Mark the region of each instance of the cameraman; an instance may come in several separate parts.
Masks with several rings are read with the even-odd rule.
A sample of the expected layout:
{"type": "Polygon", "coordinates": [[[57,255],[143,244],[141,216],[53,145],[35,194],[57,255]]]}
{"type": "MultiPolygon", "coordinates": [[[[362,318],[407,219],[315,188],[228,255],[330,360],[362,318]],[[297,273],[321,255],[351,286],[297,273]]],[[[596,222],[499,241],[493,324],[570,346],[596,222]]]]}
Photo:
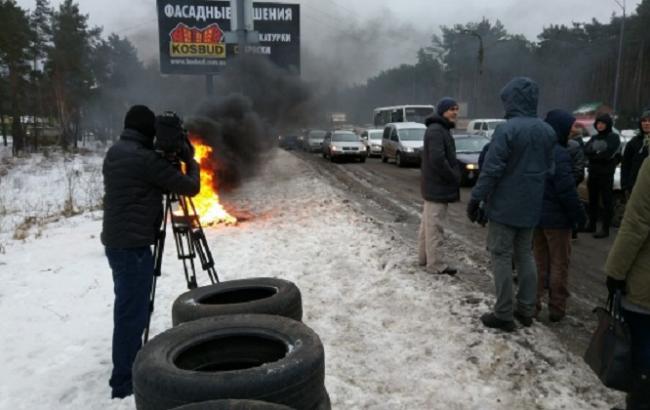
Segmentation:
{"type": "MultiPolygon", "coordinates": [[[[112,398],[123,398],[132,394],[132,382],[131,369],[136,355],[142,344],[142,335],[147,323],[149,312],[149,299],[153,277],[154,262],[150,246],[154,244],[163,217],[163,192],[170,192],[186,196],[195,196],[200,190],[199,167],[193,157],[193,148],[187,141],[177,155],[186,165],[186,175],[180,169],[154,150],[154,136],[156,132],[156,116],[147,106],[137,105],[130,108],[125,117],[124,128],[119,140],[108,150],[103,165],[105,194],[103,205],[104,213],[101,240],[113,275],[115,299],[114,306],[114,322],[112,356],[113,368],[109,383],[112,389],[112,398]]],[[[178,124],[179,136],[183,133],[179,120],[178,124]]]]}

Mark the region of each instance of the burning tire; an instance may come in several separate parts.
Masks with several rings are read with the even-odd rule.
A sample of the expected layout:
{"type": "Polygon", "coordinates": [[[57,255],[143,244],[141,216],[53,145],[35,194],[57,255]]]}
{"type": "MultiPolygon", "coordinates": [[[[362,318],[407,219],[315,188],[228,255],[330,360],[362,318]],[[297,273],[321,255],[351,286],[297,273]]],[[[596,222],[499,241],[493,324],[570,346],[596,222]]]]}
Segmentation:
{"type": "Polygon", "coordinates": [[[235,314],[266,314],[282,316],[301,321],[302,317],[302,304],[300,291],[294,283],[285,280],[274,278],[253,278],[223,282],[190,290],[177,298],[172,307],[172,322],[174,326],[182,323],[213,316],[235,314]]]}
{"type": "Polygon", "coordinates": [[[297,409],[326,409],[329,401],[324,386],[324,350],[318,335],[302,323],[284,317],[267,315],[225,315],[201,319],[175,327],[157,336],[143,346],[136,358],[133,368],[133,380],[136,408],[140,410],[156,410],[169,409],[187,404],[220,399],[256,400],[285,405],[297,409]]]}

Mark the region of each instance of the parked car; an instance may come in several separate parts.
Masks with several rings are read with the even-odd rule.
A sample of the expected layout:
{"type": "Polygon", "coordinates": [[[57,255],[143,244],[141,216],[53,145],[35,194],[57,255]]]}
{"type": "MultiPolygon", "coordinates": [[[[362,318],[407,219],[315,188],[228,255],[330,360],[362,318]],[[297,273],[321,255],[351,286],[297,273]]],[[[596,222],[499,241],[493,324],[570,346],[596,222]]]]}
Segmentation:
{"type": "Polygon", "coordinates": [[[421,154],[426,127],[424,124],[412,122],[404,122],[402,123],[388,123],[384,129],[382,136],[382,146],[381,157],[383,162],[387,162],[389,159],[394,160],[396,165],[400,167],[404,166],[409,163],[414,163],[419,165],[421,161],[421,154]]]}
{"type": "Polygon", "coordinates": [[[506,119],[475,119],[470,121],[467,127],[467,134],[477,134],[482,135],[486,137],[491,137],[493,133],[497,126],[506,122],[506,119]]]}
{"type": "Polygon", "coordinates": [[[322,152],[322,144],[327,131],[319,129],[313,129],[308,131],[304,137],[303,142],[303,149],[308,152],[322,152]]]}
{"type": "Polygon", "coordinates": [[[484,147],[490,140],[489,138],[481,135],[463,134],[454,135],[454,139],[456,147],[456,155],[461,171],[461,185],[468,186],[474,185],[477,179],[480,171],[479,168],[478,160],[480,153],[484,147]]]}
{"type": "Polygon", "coordinates": [[[288,133],[283,135],[279,136],[279,146],[286,150],[292,150],[300,148],[300,144],[299,135],[296,133],[288,133]]]}
{"type": "Polygon", "coordinates": [[[367,152],[369,157],[374,156],[381,156],[382,148],[382,138],[383,130],[379,129],[370,129],[364,130],[361,134],[361,138],[366,146],[367,152]]]}
{"type": "Polygon", "coordinates": [[[338,159],[344,158],[357,159],[361,162],[365,162],[367,155],[366,147],[357,134],[349,130],[333,130],[327,132],[323,141],[322,150],[322,154],[324,158],[328,158],[333,162],[338,159]]]}

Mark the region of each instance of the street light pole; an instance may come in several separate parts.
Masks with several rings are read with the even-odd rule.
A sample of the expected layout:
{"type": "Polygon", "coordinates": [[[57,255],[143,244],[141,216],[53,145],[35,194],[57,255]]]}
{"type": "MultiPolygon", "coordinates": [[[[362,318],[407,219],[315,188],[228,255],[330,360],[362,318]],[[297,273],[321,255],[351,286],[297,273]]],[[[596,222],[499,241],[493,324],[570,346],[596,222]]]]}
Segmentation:
{"type": "Polygon", "coordinates": [[[618,115],[618,100],[619,88],[620,76],[622,57],[622,53],[624,41],[624,34],[626,14],[626,5],[625,0],[613,0],[622,8],[622,16],[620,32],[619,39],[619,45],[617,63],[616,69],[614,90],[613,103],[613,111],[616,119],[618,115]]]}

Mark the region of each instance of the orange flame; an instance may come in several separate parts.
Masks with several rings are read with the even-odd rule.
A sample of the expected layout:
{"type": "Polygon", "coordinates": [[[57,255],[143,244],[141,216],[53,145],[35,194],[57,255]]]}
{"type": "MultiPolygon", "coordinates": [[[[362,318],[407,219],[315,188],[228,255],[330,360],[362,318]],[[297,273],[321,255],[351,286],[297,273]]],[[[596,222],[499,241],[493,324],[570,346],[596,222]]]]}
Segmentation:
{"type": "Polygon", "coordinates": [[[214,179],[214,170],[210,165],[209,161],[213,148],[203,143],[195,136],[190,135],[190,139],[195,149],[194,159],[199,163],[201,171],[200,177],[201,181],[200,193],[192,198],[201,224],[210,225],[221,223],[228,225],[235,225],[237,222],[237,218],[229,214],[223,207],[219,201],[219,196],[215,188],[214,179]]]}

